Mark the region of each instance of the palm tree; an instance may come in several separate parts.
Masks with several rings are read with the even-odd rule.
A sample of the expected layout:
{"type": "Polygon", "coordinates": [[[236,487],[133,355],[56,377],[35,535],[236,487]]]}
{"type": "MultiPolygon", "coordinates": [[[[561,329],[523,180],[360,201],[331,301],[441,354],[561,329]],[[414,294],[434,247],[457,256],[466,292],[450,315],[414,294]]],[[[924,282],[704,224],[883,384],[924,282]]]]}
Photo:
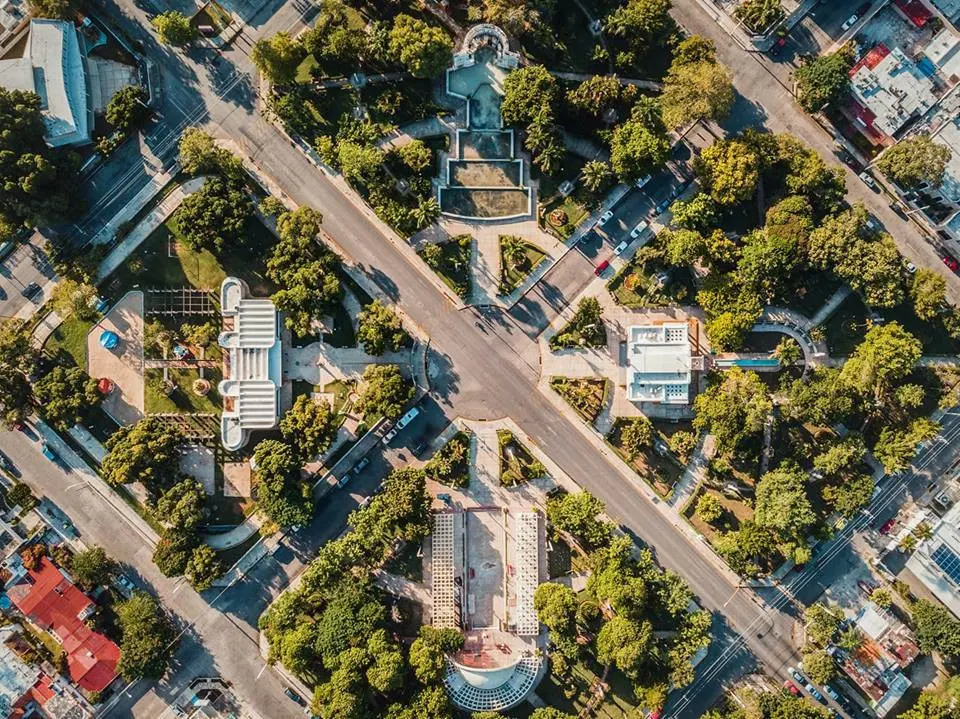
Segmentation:
{"type": "Polygon", "coordinates": [[[612,178],[613,174],[611,168],[607,163],[600,160],[593,160],[586,163],[581,170],[581,177],[586,188],[592,192],[598,192],[608,184],[612,178]]]}
{"type": "Polygon", "coordinates": [[[526,243],[518,237],[514,236],[505,236],[501,238],[501,249],[502,255],[506,263],[510,264],[521,270],[526,264],[528,260],[526,252],[526,243]]]}
{"type": "Polygon", "coordinates": [[[417,224],[418,229],[423,229],[438,219],[441,213],[441,209],[437,201],[434,197],[430,196],[425,198],[421,198],[417,206],[411,210],[411,216],[417,224]]]}

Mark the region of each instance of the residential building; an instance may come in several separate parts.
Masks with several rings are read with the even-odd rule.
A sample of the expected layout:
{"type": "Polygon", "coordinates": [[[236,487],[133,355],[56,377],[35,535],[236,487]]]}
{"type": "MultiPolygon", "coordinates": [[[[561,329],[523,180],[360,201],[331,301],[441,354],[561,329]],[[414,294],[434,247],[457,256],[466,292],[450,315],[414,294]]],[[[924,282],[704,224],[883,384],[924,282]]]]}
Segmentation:
{"type": "Polygon", "coordinates": [[[225,349],[223,378],[217,389],[224,400],[221,421],[221,440],[225,448],[234,451],[246,445],[251,430],[270,430],[276,426],[279,418],[279,391],[282,383],[280,325],[275,305],[268,299],[248,297],[249,289],[243,281],[234,277],[228,277],[221,283],[220,294],[224,330],[219,337],[219,345],[225,349]]]}
{"type": "Polygon", "coordinates": [[[22,614],[37,627],[52,634],[62,646],[66,654],[68,673],[75,685],[88,692],[101,692],[109,686],[116,676],[116,669],[120,656],[119,647],[105,636],[89,628],[84,621],[94,613],[94,603],[68,579],[59,570],[45,555],[34,569],[29,569],[25,580],[7,589],[7,596],[22,614]]]}
{"type": "Polygon", "coordinates": [[[22,637],[16,624],[0,628],[0,719],[29,719],[33,717],[53,719],[83,719],[90,716],[87,703],[68,685],[59,678],[55,679],[35,664],[24,659],[32,650],[30,646],[22,637]]]}
{"type": "Polygon", "coordinates": [[[854,121],[866,135],[877,142],[889,144],[897,133],[910,121],[920,117],[933,107],[938,100],[933,79],[896,46],[892,50],[880,42],[863,56],[850,70],[850,89],[855,102],[853,110],[854,121]]]}
{"type": "Polygon", "coordinates": [[[34,92],[40,97],[43,116],[46,128],[45,141],[52,147],[89,143],[91,139],[92,117],[89,100],[86,60],[80,46],[77,30],[72,23],[59,20],[35,19],[30,22],[28,49],[23,57],[0,61],[0,85],[6,88],[34,92]]]}
{"type": "Polygon", "coordinates": [[[871,602],[867,602],[854,618],[855,625],[861,632],[863,640],[859,647],[852,652],[842,651],[841,656],[841,668],[869,700],[871,707],[880,719],[891,711],[912,684],[902,670],[909,666],[919,654],[919,649],[907,627],[871,602]]]}
{"type": "Polygon", "coordinates": [[[908,561],[906,567],[935,597],[955,615],[960,619],[960,502],[953,505],[936,525],[930,538],[920,542],[908,561]]]}
{"type": "Polygon", "coordinates": [[[7,48],[15,43],[16,39],[29,23],[29,13],[27,9],[25,0],[1,0],[0,5],[0,55],[4,54],[7,48]]]}
{"type": "Polygon", "coordinates": [[[627,396],[630,401],[669,404],[688,404],[690,400],[690,389],[692,373],[692,356],[688,324],[684,322],[664,322],[659,324],[637,325],[628,328],[627,339],[627,396]]]}

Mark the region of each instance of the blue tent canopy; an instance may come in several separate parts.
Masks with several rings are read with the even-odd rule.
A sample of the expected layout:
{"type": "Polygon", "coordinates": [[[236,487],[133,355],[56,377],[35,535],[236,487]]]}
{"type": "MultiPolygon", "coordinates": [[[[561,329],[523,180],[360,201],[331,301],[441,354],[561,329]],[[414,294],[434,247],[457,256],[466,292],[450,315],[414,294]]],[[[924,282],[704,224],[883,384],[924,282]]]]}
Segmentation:
{"type": "Polygon", "coordinates": [[[104,348],[110,350],[116,348],[120,340],[119,336],[113,331],[106,330],[102,332],[99,341],[100,345],[104,348]]]}

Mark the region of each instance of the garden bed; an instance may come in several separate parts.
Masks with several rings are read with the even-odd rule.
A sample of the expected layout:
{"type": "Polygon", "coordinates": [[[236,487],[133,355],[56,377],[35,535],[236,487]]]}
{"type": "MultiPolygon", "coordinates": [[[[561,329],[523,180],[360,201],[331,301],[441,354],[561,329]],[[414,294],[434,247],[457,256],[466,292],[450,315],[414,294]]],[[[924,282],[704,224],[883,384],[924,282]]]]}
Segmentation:
{"type": "Polygon", "coordinates": [[[204,396],[196,395],[193,390],[193,382],[200,377],[197,369],[168,368],[168,378],[173,382],[175,389],[171,395],[166,395],[162,389],[163,369],[149,368],[144,371],[144,411],[148,414],[160,413],[169,414],[203,413],[218,414],[222,409],[222,402],[217,390],[217,386],[222,377],[220,369],[204,368],[204,377],[210,384],[210,391],[204,396]]]}
{"type": "Polygon", "coordinates": [[[471,287],[470,264],[472,252],[472,240],[470,235],[458,235],[446,242],[434,245],[440,249],[435,259],[428,259],[430,253],[425,247],[418,250],[419,255],[459,297],[465,298],[469,296],[471,287]]]}
{"type": "Polygon", "coordinates": [[[551,388],[559,394],[580,416],[590,424],[594,423],[602,410],[607,390],[607,379],[583,378],[551,377],[550,382],[551,388]]]}
{"type": "Polygon", "coordinates": [[[451,187],[440,189],[440,206],[445,213],[467,218],[503,218],[527,215],[530,211],[530,191],[525,189],[478,189],[451,187]]]}
{"type": "Polygon", "coordinates": [[[692,302],[695,298],[696,288],[691,270],[687,267],[666,267],[658,258],[656,248],[647,245],[639,250],[634,257],[608,282],[607,287],[618,304],[630,308],[662,307],[692,302]]]}
{"type": "Polygon", "coordinates": [[[448,163],[448,179],[451,187],[474,187],[478,188],[501,187],[511,188],[519,186],[522,181],[522,163],[518,160],[489,161],[473,160],[469,161],[459,160],[453,160],[448,163]]]}
{"type": "Polygon", "coordinates": [[[534,245],[519,238],[510,236],[501,236],[499,240],[501,267],[499,289],[499,294],[507,295],[516,290],[547,256],[542,250],[534,245]],[[522,254],[515,255],[510,249],[511,243],[519,244],[522,248],[522,254]]]}
{"type": "Polygon", "coordinates": [[[498,428],[497,432],[499,451],[499,478],[502,485],[513,486],[526,481],[544,476],[546,472],[545,468],[514,435],[511,431],[498,428]]]}
{"type": "Polygon", "coordinates": [[[467,486],[469,482],[470,436],[467,432],[460,431],[448,440],[430,459],[423,467],[427,478],[445,485],[458,488],[467,486]]]}
{"type": "MultiPolygon", "coordinates": [[[[618,417],[606,439],[623,461],[657,492],[664,500],[672,495],[674,487],[681,477],[684,471],[684,467],[674,456],[667,451],[663,456],[652,447],[643,452],[638,454],[631,460],[628,452],[624,449],[621,434],[623,428],[628,419],[618,417]]],[[[665,446],[667,437],[654,429],[654,442],[660,441],[665,446]]]]}
{"type": "Polygon", "coordinates": [[[66,319],[57,327],[44,344],[44,351],[52,357],[66,365],[72,363],[85,370],[87,366],[87,336],[95,323],[72,316],[66,319]]]}

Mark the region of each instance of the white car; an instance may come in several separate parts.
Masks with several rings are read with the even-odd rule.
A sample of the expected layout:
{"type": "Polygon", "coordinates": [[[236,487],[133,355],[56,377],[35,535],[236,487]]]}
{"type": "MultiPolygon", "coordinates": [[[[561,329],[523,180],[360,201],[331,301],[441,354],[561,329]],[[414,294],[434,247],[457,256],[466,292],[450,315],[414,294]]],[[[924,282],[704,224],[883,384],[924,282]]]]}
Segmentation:
{"type": "Polygon", "coordinates": [[[642,220],[630,233],[631,238],[637,238],[644,232],[649,228],[649,224],[646,220],[642,220]]]}
{"type": "Polygon", "coordinates": [[[381,440],[384,445],[389,444],[399,432],[401,430],[418,416],[420,412],[419,408],[414,407],[401,417],[394,426],[381,440]]]}
{"type": "Polygon", "coordinates": [[[652,179],[652,175],[647,175],[642,177],[636,181],[635,186],[636,188],[641,189],[652,179]]]}
{"type": "Polygon", "coordinates": [[[614,249],[614,254],[619,256],[625,251],[629,244],[626,240],[619,243],[614,249]]]}
{"type": "Polygon", "coordinates": [[[877,192],[878,188],[875,181],[871,175],[868,172],[864,171],[857,176],[871,189],[877,192]]]}
{"type": "Polygon", "coordinates": [[[859,17],[856,13],[849,18],[842,24],[842,31],[847,31],[856,23],[859,17]]]}
{"type": "Polygon", "coordinates": [[[600,227],[604,226],[613,216],[613,211],[609,210],[604,212],[597,222],[596,225],[600,227]]]}
{"type": "Polygon", "coordinates": [[[917,266],[910,261],[905,261],[905,268],[909,274],[913,274],[917,272],[917,266]]]}

